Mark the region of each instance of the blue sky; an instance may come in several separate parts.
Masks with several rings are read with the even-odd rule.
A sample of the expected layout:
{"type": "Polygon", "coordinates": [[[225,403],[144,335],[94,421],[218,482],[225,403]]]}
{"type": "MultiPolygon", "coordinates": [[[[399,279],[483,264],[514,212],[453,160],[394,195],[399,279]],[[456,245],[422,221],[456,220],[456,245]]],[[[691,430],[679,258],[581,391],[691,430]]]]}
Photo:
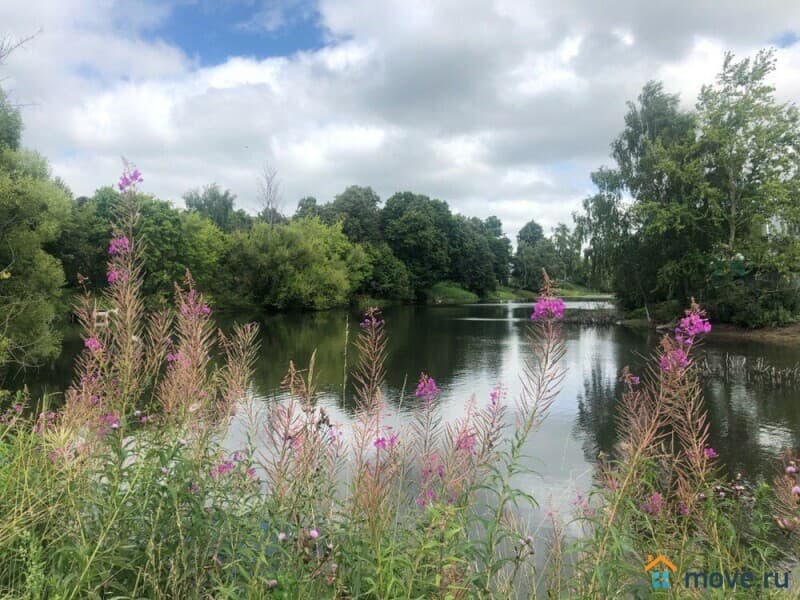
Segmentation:
{"type": "Polygon", "coordinates": [[[261,59],[271,57],[288,55],[301,50],[315,50],[321,48],[324,42],[323,30],[319,25],[319,17],[313,5],[305,2],[281,3],[271,2],[243,1],[203,2],[178,2],[170,10],[167,17],[156,27],[146,32],[145,37],[152,40],[161,38],[179,47],[189,56],[195,59],[203,66],[219,64],[231,57],[244,56],[261,59]]]}
{"type": "Polygon", "coordinates": [[[123,155],[144,173],[143,190],[181,205],[185,191],[215,182],[237,195],[237,206],[252,212],[259,211],[258,179],[266,164],[277,170],[283,194],[282,210],[290,214],[304,195],[326,202],[350,185],[371,185],[383,200],[398,191],[410,190],[447,201],[454,211],[483,218],[497,214],[511,237],[532,218],[548,231],[560,222],[571,223],[573,213],[593,188],[588,174],[602,165],[612,165],[609,145],[624,125],[626,102],[635,99],[648,79],[662,80],[667,91],[679,93],[684,107],[691,108],[702,85],[713,81],[727,49],[741,59],[768,45],[776,46],[777,69],[771,79],[782,102],[800,99],[800,3],[783,0],[733,0],[723,3],[674,0],[661,2],[576,0],[537,2],[530,0],[0,0],[0,36],[21,37],[41,32],[0,67],[0,84],[23,109],[23,144],[42,153],[77,196],[118,180],[123,155]]]}

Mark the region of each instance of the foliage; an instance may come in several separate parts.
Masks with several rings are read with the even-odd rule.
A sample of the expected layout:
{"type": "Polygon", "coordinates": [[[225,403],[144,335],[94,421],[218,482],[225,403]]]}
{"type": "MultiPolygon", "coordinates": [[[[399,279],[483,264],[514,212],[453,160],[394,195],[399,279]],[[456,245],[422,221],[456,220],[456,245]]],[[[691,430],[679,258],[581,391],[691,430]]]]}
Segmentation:
{"type": "Polygon", "coordinates": [[[59,348],[59,338],[53,325],[60,311],[64,274],[59,262],[45,251],[45,246],[57,238],[68,211],[68,198],[62,189],[52,181],[46,160],[35,153],[19,149],[21,126],[19,115],[0,92],[0,240],[0,344],[3,349],[0,364],[9,360],[21,365],[34,364],[57,353],[59,348]]]}
{"type": "Polygon", "coordinates": [[[777,102],[767,78],[774,67],[773,52],[765,51],[737,63],[729,52],[715,84],[702,87],[695,112],[681,110],[677,95],[665,93],[661,83],[648,82],[636,103],[630,103],[623,131],[611,146],[617,169],[601,169],[592,175],[599,192],[584,201],[584,213],[575,216],[576,226],[588,243],[586,257],[589,281],[593,287],[612,287],[622,304],[630,308],[670,300],[686,302],[692,294],[701,296],[718,319],[754,326],[791,321],[798,309],[800,293],[795,274],[800,272],[800,213],[797,208],[800,197],[800,118],[796,106],[777,102]],[[632,197],[631,204],[622,201],[624,191],[632,197]]]}
{"type": "Polygon", "coordinates": [[[296,308],[324,309],[345,303],[367,274],[369,267],[367,256],[362,247],[349,242],[341,230],[341,223],[329,227],[317,218],[294,219],[289,224],[273,226],[263,223],[256,223],[249,234],[237,234],[233,239],[225,260],[226,270],[225,287],[229,292],[257,306],[277,309],[296,308]]]}
{"type": "Polygon", "coordinates": [[[185,193],[183,197],[188,212],[195,212],[209,219],[221,230],[228,233],[233,231],[248,230],[252,224],[252,219],[243,211],[234,209],[236,196],[229,190],[222,190],[215,182],[200,189],[194,189],[185,193]]]}

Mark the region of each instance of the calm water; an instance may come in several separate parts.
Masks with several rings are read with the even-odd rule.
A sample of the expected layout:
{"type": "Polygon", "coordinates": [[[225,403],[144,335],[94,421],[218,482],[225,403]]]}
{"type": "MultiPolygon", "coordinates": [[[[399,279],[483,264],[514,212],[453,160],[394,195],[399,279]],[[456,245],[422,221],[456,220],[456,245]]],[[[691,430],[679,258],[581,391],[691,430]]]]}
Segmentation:
{"type": "MultiPolygon", "coordinates": [[[[519,392],[521,367],[528,350],[525,339],[531,304],[482,304],[455,306],[399,306],[384,311],[389,340],[386,395],[396,421],[403,422],[413,408],[413,389],[422,370],[434,377],[443,392],[438,407],[445,421],[460,416],[472,393],[480,404],[488,401],[490,390],[500,381],[509,388],[509,401],[519,392]],[[405,385],[405,402],[399,402],[405,385]]],[[[619,326],[596,327],[565,325],[567,378],[544,426],[531,439],[527,450],[536,473],[520,483],[539,500],[543,511],[552,507],[568,509],[575,494],[590,487],[592,464],[599,452],[612,450],[620,389],[617,376],[625,364],[640,373],[646,356],[657,342],[656,335],[619,326]]],[[[712,443],[730,475],[740,472],[747,478],[771,477],[777,465],[775,461],[785,448],[800,446],[800,391],[790,386],[777,389],[742,383],[709,382],[705,398],[710,416],[712,443]]],[[[354,405],[349,393],[342,397],[346,322],[351,325],[351,342],[357,328],[358,314],[340,310],[320,313],[273,315],[262,322],[261,347],[253,390],[257,402],[279,397],[278,386],[291,358],[302,369],[316,348],[317,371],[322,393],[320,399],[335,421],[345,425],[353,418],[354,405]]],[[[788,367],[800,361],[800,348],[740,342],[706,343],[703,350],[715,359],[726,353],[751,358],[763,357],[776,366],[788,367]]],[[[80,346],[80,339],[66,342],[64,355],[49,367],[29,376],[33,393],[62,390],[69,381],[72,358],[80,346]]],[[[243,439],[241,422],[233,427],[234,445],[243,439]]],[[[568,307],[598,308],[598,303],[568,303],[568,307]]],[[[355,362],[351,347],[349,361],[355,362]]]]}

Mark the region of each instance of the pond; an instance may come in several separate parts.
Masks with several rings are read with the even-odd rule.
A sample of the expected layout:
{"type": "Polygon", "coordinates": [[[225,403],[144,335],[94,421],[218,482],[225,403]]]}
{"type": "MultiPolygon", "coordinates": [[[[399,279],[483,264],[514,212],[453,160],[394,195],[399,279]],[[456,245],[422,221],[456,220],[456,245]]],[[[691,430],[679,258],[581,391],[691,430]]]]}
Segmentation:
{"type": "MultiPolygon", "coordinates": [[[[509,303],[444,306],[396,306],[384,310],[388,339],[386,398],[397,422],[407,420],[416,403],[413,393],[421,371],[434,377],[442,391],[437,407],[444,421],[460,417],[473,393],[479,405],[488,402],[490,392],[498,382],[508,387],[510,401],[519,393],[521,368],[529,350],[525,337],[533,304],[509,303]]],[[[543,427],[532,436],[526,449],[534,474],[520,483],[539,500],[542,514],[552,508],[567,512],[576,495],[589,488],[594,463],[600,451],[610,452],[615,441],[615,424],[622,387],[617,378],[625,364],[638,374],[659,339],[654,333],[617,326],[564,325],[566,378],[543,427]]],[[[800,446],[800,395],[795,386],[771,387],[739,381],[709,380],[705,385],[705,397],[711,425],[711,444],[720,455],[720,464],[731,478],[738,472],[748,479],[771,478],[779,466],[776,461],[785,448],[800,446]]],[[[356,362],[352,346],[360,315],[347,309],[326,312],[270,315],[261,322],[261,347],[256,366],[253,395],[257,402],[280,398],[279,384],[292,358],[299,369],[306,367],[314,349],[320,393],[319,402],[327,409],[333,421],[345,425],[353,419],[355,407],[350,389],[343,395],[346,326],[350,327],[349,367],[356,362]]],[[[736,341],[707,341],[702,348],[712,361],[727,354],[752,359],[760,357],[779,367],[789,367],[800,361],[800,348],[736,341]]],[[[50,367],[27,375],[34,396],[43,390],[60,391],[69,383],[72,360],[81,340],[68,340],[63,356],[50,367]]],[[[604,308],[603,302],[567,302],[567,308],[604,308]]],[[[244,440],[241,421],[232,428],[233,446],[244,440]]]]}

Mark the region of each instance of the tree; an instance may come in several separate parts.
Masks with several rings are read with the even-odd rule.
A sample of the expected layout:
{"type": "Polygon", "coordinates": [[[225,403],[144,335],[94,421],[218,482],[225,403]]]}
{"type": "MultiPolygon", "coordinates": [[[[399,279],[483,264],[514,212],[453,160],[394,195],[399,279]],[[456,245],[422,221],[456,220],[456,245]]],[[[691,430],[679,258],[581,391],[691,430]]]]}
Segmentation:
{"type": "Polygon", "coordinates": [[[342,232],[354,243],[377,242],[380,237],[380,216],[379,211],[380,197],[369,187],[349,186],[344,192],[336,196],[333,202],[325,207],[324,218],[330,222],[342,221],[342,232]]]}
{"type": "Polygon", "coordinates": [[[234,209],[236,197],[230,190],[222,191],[216,183],[212,183],[200,189],[194,189],[185,193],[183,197],[187,210],[191,212],[196,212],[200,215],[211,220],[221,231],[228,232],[249,229],[251,219],[242,211],[234,209]]]}
{"type": "Polygon", "coordinates": [[[451,222],[451,213],[446,203],[409,192],[401,192],[388,199],[381,213],[381,232],[394,253],[409,269],[415,294],[419,297],[433,284],[444,279],[449,272],[450,260],[448,236],[451,222]]]}
{"type": "Polygon", "coordinates": [[[556,254],[563,270],[559,273],[553,272],[551,275],[560,279],[574,283],[584,283],[584,275],[582,267],[581,255],[582,245],[582,237],[581,232],[576,228],[571,231],[565,223],[559,223],[553,230],[552,240],[556,254]]]}
{"type": "Polygon", "coordinates": [[[751,250],[749,237],[756,227],[759,231],[772,216],[796,224],[800,216],[798,204],[800,153],[800,119],[796,105],[776,103],[774,89],[765,79],[775,68],[774,51],[760,51],[755,57],[736,62],[732,53],[725,54],[723,67],[715,85],[702,87],[697,107],[701,131],[700,142],[711,187],[708,191],[712,216],[723,221],[727,230],[724,245],[730,255],[736,254],[740,249],[751,250]]]}
{"type": "Polygon", "coordinates": [[[324,309],[346,303],[368,272],[369,264],[363,248],[348,241],[339,224],[331,226],[324,224],[318,218],[294,219],[288,224],[272,226],[263,222],[256,223],[249,234],[240,233],[234,236],[224,261],[225,267],[222,274],[231,303],[245,304],[274,309],[299,308],[324,309]]]}
{"type": "Polygon", "coordinates": [[[45,251],[44,247],[58,237],[61,226],[68,214],[68,198],[62,189],[52,181],[46,160],[35,153],[20,149],[21,118],[0,91],[0,241],[0,345],[4,359],[23,365],[30,365],[55,355],[60,347],[60,340],[53,324],[61,308],[64,274],[59,261],[45,251]]]}
{"type": "Polygon", "coordinates": [[[265,164],[258,180],[258,196],[261,209],[259,213],[259,218],[271,226],[286,221],[280,211],[283,203],[282,198],[280,181],[278,177],[278,172],[272,165],[265,164]]]}
{"type": "Polygon", "coordinates": [[[488,242],[494,276],[498,284],[503,285],[508,285],[510,274],[512,258],[512,248],[510,240],[503,233],[502,223],[498,217],[494,216],[490,216],[485,219],[483,223],[483,230],[488,242]]]}
{"type": "Polygon", "coordinates": [[[369,262],[369,273],[365,278],[360,289],[361,292],[376,297],[397,300],[412,300],[414,296],[410,274],[405,264],[394,255],[390,247],[384,242],[374,244],[365,244],[364,248],[369,262]]]}
{"type": "Polygon", "coordinates": [[[452,219],[451,232],[449,242],[450,254],[451,258],[449,279],[461,285],[465,288],[481,296],[496,288],[497,281],[494,275],[491,250],[487,238],[484,233],[482,223],[479,219],[469,219],[461,215],[454,215],[452,219]]]}
{"type": "Polygon", "coordinates": [[[182,261],[191,272],[199,289],[214,291],[219,289],[218,277],[219,265],[229,243],[229,239],[214,223],[194,212],[187,212],[180,214],[183,242],[183,254],[182,261]]]}
{"type": "Polygon", "coordinates": [[[520,287],[530,290],[538,290],[542,288],[544,282],[543,275],[543,269],[547,269],[548,273],[562,270],[558,255],[552,242],[546,238],[541,238],[533,245],[525,243],[520,245],[514,261],[514,276],[520,287]]]}
{"type": "Polygon", "coordinates": [[[299,202],[293,218],[300,219],[310,217],[316,217],[321,218],[323,210],[318,205],[316,198],[310,196],[302,198],[299,202]]]}
{"type": "Polygon", "coordinates": [[[543,228],[535,221],[531,220],[522,227],[517,236],[518,245],[526,244],[530,246],[534,246],[540,240],[544,238],[543,228]]]}

